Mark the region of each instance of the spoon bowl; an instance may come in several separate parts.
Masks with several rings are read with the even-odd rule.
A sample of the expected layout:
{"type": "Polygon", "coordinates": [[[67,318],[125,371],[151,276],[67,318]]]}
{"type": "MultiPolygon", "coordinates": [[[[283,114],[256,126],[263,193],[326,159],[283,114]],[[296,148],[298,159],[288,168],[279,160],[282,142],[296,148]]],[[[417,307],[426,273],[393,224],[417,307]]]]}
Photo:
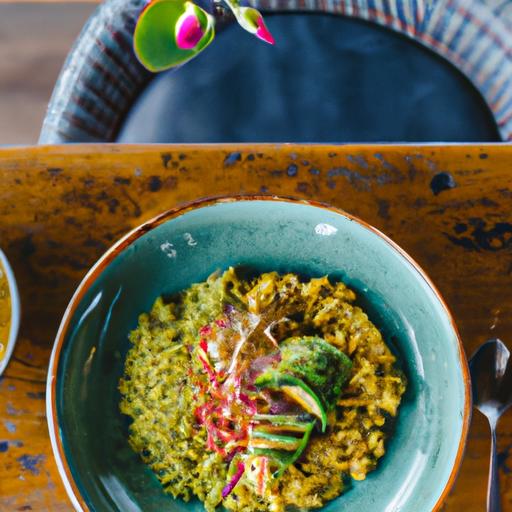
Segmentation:
{"type": "Polygon", "coordinates": [[[469,363],[472,382],[473,403],[475,408],[487,417],[490,425],[492,439],[490,468],[488,488],[487,507],[487,512],[497,512],[501,511],[499,487],[499,479],[497,463],[496,428],[499,418],[512,404],[512,364],[510,364],[510,352],[504,343],[498,339],[492,339],[481,345],[472,357],[469,363]]]}

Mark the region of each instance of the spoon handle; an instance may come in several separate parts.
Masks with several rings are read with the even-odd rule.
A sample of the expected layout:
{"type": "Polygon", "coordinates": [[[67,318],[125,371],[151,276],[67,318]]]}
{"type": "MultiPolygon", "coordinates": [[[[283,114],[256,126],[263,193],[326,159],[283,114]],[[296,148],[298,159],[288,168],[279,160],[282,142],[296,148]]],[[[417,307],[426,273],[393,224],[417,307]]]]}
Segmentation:
{"type": "Polygon", "coordinates": [[[491,449],[490,466],[488,486],[487,507],[487,512],[501,512],[500,491],[498,461],[497,451],[496,430],[496,425],[491,425],[491,449]]]}

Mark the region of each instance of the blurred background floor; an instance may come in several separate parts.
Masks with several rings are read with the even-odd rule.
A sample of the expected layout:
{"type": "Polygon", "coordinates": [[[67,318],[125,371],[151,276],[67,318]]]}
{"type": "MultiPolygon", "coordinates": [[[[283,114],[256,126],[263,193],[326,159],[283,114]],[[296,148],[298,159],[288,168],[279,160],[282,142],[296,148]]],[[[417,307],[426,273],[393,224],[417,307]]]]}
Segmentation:
{"type": "Polygon", "coordinates": [[[64,60],[76,37],[87,19],[96,6],[90,3],[62,4],[28,4],[0,4],[0,145],[11,144],[33,144],[37,142],[42,122],[53,87],[64,60]]]}

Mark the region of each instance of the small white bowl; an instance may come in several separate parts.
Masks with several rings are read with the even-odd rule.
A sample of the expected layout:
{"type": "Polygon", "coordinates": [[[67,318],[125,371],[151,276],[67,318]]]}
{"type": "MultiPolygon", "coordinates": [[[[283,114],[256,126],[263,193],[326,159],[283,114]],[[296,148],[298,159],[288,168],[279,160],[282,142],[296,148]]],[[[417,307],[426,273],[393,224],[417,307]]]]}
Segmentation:
{"type": "Polygon", "coordinates": [[[4,253],[0,250],[0,272],[5,273],[7,279],[11,302],[10,327],[9,334],[3,357],[0,361],[0,374],[1,376],[7,365],[12,354],[17,337],[20,319],[20,304],[18,290],[12,269],[4,253]]]}

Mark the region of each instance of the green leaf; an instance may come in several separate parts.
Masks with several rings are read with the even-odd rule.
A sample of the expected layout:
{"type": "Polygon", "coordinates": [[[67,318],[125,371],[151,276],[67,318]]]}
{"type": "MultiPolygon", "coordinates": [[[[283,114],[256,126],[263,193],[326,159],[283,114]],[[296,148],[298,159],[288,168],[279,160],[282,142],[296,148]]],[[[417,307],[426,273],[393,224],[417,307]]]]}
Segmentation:
{"type": "Polygon", "coordinates": [[[138,20],[134,34],[134,51],[141,64],[152,72],[162,71],[183,64],[194,57],[210,44],[214,37],[214,18],[204,10],[188,1],[180,0],[153,0],[142,12],[138,20]],[[181,17],[186,11],[190,11],[191,6],[195,12],[201,25],[204,29],[204,35],[194,49],[180,49],[176,42],[176,26],[181,17]]]}

